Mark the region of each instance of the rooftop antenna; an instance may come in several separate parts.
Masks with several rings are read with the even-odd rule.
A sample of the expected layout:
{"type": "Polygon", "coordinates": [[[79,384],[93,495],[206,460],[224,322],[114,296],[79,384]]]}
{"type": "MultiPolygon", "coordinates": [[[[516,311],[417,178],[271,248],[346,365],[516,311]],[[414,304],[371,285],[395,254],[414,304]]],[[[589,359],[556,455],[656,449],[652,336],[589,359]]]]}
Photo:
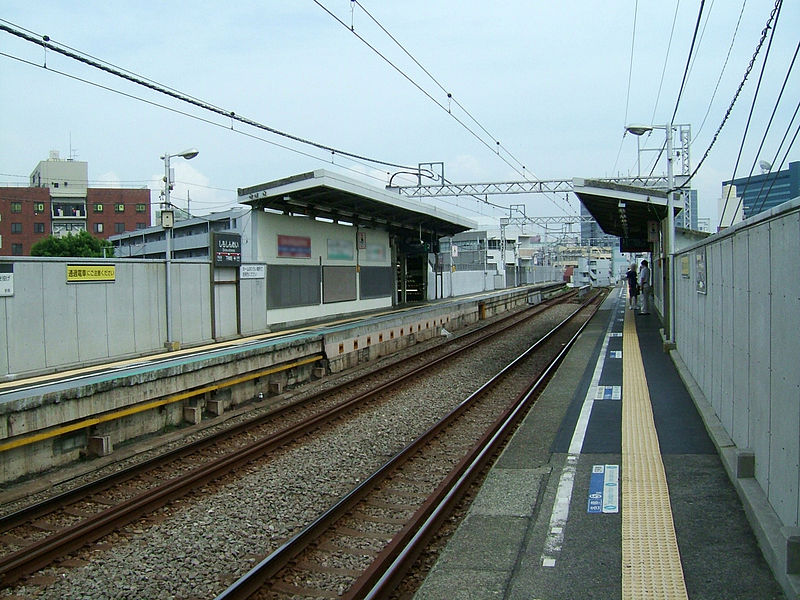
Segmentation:
{"type": "Polygon", "coordinates": [[[770,173],[772,166],[768,161],[762,160],[759,162],[759,166],[762,170],[762,174],[770,173]]]}
{"type": "Polygon", "coordinates": [[[77,150],[73,148],[72,144],[72,140],[71,133],[70,131],[69,138],[69,147],[68,160],[73,161],[77,156],[77,150]]]}

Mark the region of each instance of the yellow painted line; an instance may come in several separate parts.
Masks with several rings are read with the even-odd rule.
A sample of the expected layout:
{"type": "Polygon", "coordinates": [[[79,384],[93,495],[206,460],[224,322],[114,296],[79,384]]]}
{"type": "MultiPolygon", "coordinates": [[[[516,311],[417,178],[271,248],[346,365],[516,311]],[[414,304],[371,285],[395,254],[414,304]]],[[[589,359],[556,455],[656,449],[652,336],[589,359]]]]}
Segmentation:
{"type": "Polygon", "coordinates": [[[634,311],[626,310],[623,333],[622,452],[622,600],[673,599],[688,599],[674,526],[666,478],[652,412],[652,407],[636,330],[634,311]]]}
{"type": "Polygon", "coordinates": [[[314,355],[291,363],[255,372],[220,383],[207,386],[172,395],[158,400],[147,402],[116,411],[88,418],[72,424],[54,428],[38,433],[16,439],[0,444],[0,452],[24,446],[105,422],[111,421],[204,394],[210,392],[229,387],[260,377],[315,362],[322,359],[323,355],[314,355]]]}

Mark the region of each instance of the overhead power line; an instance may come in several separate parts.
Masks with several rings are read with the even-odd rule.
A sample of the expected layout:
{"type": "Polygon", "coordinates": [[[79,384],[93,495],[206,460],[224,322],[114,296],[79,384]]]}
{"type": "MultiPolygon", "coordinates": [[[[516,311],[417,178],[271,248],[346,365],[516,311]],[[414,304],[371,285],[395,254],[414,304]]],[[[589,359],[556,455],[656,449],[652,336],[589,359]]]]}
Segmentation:
{"type": "MultiPolygon", "coordinates": [[[[350,152],[285,132],[251,119],[238,115],[234,111],[221,108],[212,104],[119,68],[83,53],[52,42],[48,36],[38,36],[27,33],[15,25],[3,20],[0,24],[0,30],[82,63],[156,92],[234,121],[310,146],[338,155],[379,165],[403,169],[414,169],[411,167],[350,152]]],[[[43,68],[47,69],[46,63],[43,68]]]]}
{"type": "MultiPolygon", "coordinates": [[[[769,58],[770,52],[774,39],[780,13],[780,6],[776,13],[775,20],[771,31],[770,40],[767,46],[761,70],[751,104],[737,157],[731,178],[732,181],[735,178],[744,149],[752,118],[759,95],[763,78],[769,58]]],[[[730,191],[726,196],[725,202],[722,213],[723,216],[727,208],[730,197],[730,191]]],[[[765,131],[765,136],[769,128],[769,124],[765,131]]],[[[756,166],[754,160],[753,166],[756,166]]],[[[719,220],[721,225],[722,219],[719,220]]],[[[752,174],[752,168],[750,173],[752,174]]]]}
{"type": "Polygon", "coordinates": [[[674,110],[670,122],[674,122],[677,114],[678,109],[688,76],[690,66],[701,21],[705,2],[705,0],[701,0],[694,32],[693,35],[681,84],[675,104],[674,110]]]}
{"type": "Polygon", "coordinates": [[[676,187],[676,190],[685,188],[697,173],[704,162],[706,160],[717,140],[721,131],[725,125],[732,112],[734,106],[754,66],[756,60],[771,28],[777,12],[782,3],[782,0],[776,0],[776,4],[771,11],[758,43],[744,74],[742,79],[726,112],[719,126],[703,156],[693,171],[689,176],[681,185],[676,187]]]}
{"type": "MultiPolygon", "coordinates": [[[[349,31],[365,45],[430,100],[447,113],[462,127],[483,145],[495,153],[510,167],[525,179],[531,181],[526,173],[527,167],[520,161],[463,106],[443,84],[426,68],[357,0],[351,0],[351,5],[357,5],[435,84],[447,96],[448,106],[437,99],[356,30],[352,21],[349,25],[335,14],[318,0],[313,0],[320,8],[343,27],[349,31]],[[450,106],[451,102],[456,104],[494,143],[494,147],[461,119],[453,113],[450,106]],[[523,169],[521,170],[501,154],[501,149],[523,169]]],[[[557,203],[554,199],[549,198],[561,211],[568,212],[565,208],[557,203]]]]}
{"type": "Polygon", "coordinates": [[[731,42],[725,59],[723,64],[713,92],[709,101],[708,107],[701,123],[694,135],[696,140],[704,126],[709,115],[720,84],[728,63],[741,22],[747,0],[743,0],[738,19],[731,38],[731,42]]]}

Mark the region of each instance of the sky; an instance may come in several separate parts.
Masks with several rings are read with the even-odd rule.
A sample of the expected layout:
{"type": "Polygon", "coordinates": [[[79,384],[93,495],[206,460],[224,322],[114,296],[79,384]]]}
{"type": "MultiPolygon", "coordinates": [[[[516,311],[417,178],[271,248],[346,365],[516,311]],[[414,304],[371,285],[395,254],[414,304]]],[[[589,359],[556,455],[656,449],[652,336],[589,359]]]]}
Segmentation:
{"type": "MultiPolygon", "coordinates": [[[[90,187],[150,187],[157,204],[164,166],[161,156],[197,147],[199,155],[190,161],[174,157],[173,203],[199,215],[236,206],[238,189],[318,169],[329,169],[383,188],[394,173],[422,163],[443,162],[447,180],[458,183],[634,176],[637,172],[637,138],[624,132],[626,123],[662,126],[641,139],[641,171],[665,174],[666,159],[655,162],[669,121],[692,126],[690,162],[699,199],[699,216],[709,218],[715,230],[722,180],[746,176],[764,160],[778,167],[800,159],[800,141],[789,146],[800,118],[792,121],[800,94],[800,67],[789,68],[800,37],[800,3],[786,1],[731,109],[776,0],[638,1],[441,0],[437,1],[310,0],[249,2],[82,2],[5,0],[0,11],[0,24],[105,63],[264,126],[323,146],[308,145],[180,101],[0,30],[0,185],[25,184],[32,170],[53,151],[88,163],[90,187]],[[351,160],[331,148],[369,159],[351,160]]],[[[527,216],[576,215],[580,206],[576,196],[533,194],[436,199],[433,204],[488,227],[509,214],[508,205],[525,203],[527,216]]],[[[399,175],[393,181],[411,183],[415,178],[399,175]]]]}

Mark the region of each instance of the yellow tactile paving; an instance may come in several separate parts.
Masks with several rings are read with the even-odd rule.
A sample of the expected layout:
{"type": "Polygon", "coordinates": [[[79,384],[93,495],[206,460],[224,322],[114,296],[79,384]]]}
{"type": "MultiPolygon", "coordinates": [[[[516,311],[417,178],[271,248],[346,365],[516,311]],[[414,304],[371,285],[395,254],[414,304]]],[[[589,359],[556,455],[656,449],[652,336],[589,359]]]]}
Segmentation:
{"type": "Polygon", "coordinates": [[[688,599],[673,522],[667,483],[654,423],[649,393],[639,346],[634,313],[626,310],[623,335],[622,446],[622,600],[667,599],[688,599]]]}

